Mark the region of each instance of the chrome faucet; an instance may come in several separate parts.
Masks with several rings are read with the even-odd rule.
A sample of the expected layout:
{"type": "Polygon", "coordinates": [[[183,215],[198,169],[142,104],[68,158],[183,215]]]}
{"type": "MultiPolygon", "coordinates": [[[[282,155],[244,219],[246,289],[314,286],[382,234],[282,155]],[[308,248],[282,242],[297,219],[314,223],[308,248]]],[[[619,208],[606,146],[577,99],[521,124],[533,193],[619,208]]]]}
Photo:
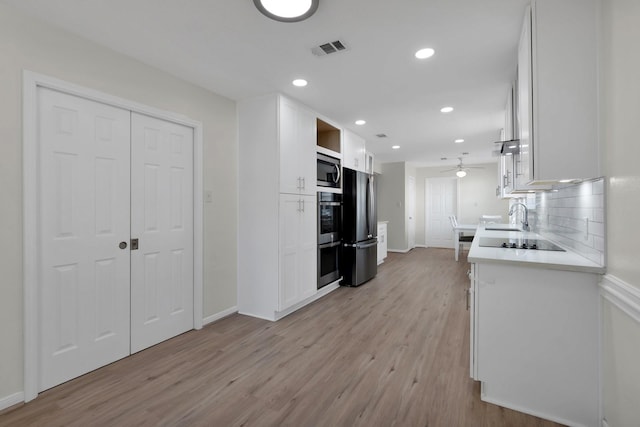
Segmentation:
{"type": "Polygon", "coordinates": [[[519,203],[514,203],[508,213],[509,216],[512,216],[514,212],[516,207],[521,206],[523,207],[524,211],[524,217],[522,222],[523,230],[526,231],[530,231],[530,227],[528,221],[528,209],[526,205],[522,203],[518,202],[519,203]]]}

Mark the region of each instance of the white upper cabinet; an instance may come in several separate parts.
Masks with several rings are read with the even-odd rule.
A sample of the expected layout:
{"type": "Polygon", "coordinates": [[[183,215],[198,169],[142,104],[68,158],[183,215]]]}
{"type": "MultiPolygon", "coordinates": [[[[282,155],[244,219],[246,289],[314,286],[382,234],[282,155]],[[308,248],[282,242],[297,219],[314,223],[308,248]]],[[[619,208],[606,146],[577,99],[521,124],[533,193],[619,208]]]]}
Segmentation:
{"type": "Polygon", "coordinates": [[[351,169],[366,172],[366,159],[365,140],[349,130],[345,129],[343,133],[343,161],[342,166],[351,169]]]}
{"type": "Polygon", "coordinates": [[[517,182],[528,184],[546,184],[568,179],[585,179],[601,176],[598,144],[597,45],[598,0],[533,0],[525,16],[518,52],[518,112],[521,152],[516,167],[517,182]]]}
{"type": "MultiPolygon", "coordinates": [[[[498,166],[499,165],[498,185],[496,195],[501,198],[509,197],[514,188],[514,155],[504,155],[499,158],[498,166]]],[[[517,138],[515,134],[516,132],[516,115],[515,97],[516,89],[514,82],[508,92],[505,108],[505,123],[501,137],[501,141],[509,141],[517,138]]]]}
{"type": "Polygon", "coordinates": [[[316,116],[306,109],[283,97],[279,97],[278,109],[280,166],[280,193],[315,195],[316,187],[316,178],[315,174],[316,166],[316,116]]]}
{"type": "Polygon", "coordinates": [[[374,172],[374,160],[375,156],[372,152],[366,151],[365,152],[365,172],[371,174],[375,173],[374,172]]]}

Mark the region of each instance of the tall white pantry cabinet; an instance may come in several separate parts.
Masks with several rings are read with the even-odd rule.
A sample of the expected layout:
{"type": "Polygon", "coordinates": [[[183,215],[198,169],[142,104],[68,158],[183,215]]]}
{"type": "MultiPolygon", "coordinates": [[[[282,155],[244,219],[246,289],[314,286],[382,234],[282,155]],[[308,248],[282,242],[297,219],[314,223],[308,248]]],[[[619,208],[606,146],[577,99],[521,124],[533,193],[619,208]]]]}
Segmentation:
{"type": "Polygon", "coordinates": [[[239,136],[239,180],[238,309],[240,313],[275,321],[300,303],[316,295],[317,271],[317,215],[316,182],[316,116],[306,108],[280,95],[275,94],[238,102],[239,136]]]}

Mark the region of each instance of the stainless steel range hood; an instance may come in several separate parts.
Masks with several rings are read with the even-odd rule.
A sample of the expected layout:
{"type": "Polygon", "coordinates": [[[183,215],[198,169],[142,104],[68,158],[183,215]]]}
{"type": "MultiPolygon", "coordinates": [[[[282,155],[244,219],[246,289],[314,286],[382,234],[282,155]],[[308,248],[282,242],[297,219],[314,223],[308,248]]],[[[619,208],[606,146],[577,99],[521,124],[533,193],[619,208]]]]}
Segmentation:
{"type": "Polygon", "coordinates": [[[516,155],[520,153],[520,142],[517,138],[512,140],[504,141],[496,141],[495,144],[501,144],[500,149],[500,155],[516,155]]]}

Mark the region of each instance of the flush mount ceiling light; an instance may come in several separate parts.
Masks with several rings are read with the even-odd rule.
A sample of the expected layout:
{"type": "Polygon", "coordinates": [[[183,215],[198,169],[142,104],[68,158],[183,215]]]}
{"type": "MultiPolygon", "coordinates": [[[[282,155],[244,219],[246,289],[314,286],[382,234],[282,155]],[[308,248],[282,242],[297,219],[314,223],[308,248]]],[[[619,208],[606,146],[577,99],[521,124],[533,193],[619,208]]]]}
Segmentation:
{"type": "Polygon", "coordinates": [[[430,48],[419,49],[415,54],[415,57],[419,59],[424,59],[429,58],[434,55],[435,51],[434,49],[430,48]]]}
{"type": "Polygon", "coordinates": [[[465,177],[467,175],[466,171],[462,170],[458,170],[456,173],[457,176],[461,178],[465,177]]]}
{"type": "Polygon", "coordinates": [[[453,142],[456,143],[463,143],[464,141],[464,139],[457,139],[453,142]]]}
{"type": "Polygon", "coordinates": [[[299,87],[303,87],[307,85],[308,83],[306,80],[302,79],[294,79],[292,83],[293,85],[299,87]]]}
{"type": "Polygon", "coordinates": [[[391,147],[392,149],[396,150],[400,148],[400,147],[399,145],[395,145],[391,147]]]}
{"type": "Polygon", "coordinates": [[[448,107],[444,107],[439,110],[443,113],[449,113],[453,111],[454,109],[453,107],[447,106],[448,107]]]}
{"type": "Polygon", "coordinates": [[[272,19],[283,22],[297,22],[308,18],[315,13],[318,7],[319,0],[254,0],[254,4],[259,11],[266,16],[272,19]]]}
{"type": "Polygon", "coordinates": [[[360,120],[356,120],[355,123],[357,125],[361,126],[367,123],[366,122],[366,121],[361,119],[360,120]]]}

